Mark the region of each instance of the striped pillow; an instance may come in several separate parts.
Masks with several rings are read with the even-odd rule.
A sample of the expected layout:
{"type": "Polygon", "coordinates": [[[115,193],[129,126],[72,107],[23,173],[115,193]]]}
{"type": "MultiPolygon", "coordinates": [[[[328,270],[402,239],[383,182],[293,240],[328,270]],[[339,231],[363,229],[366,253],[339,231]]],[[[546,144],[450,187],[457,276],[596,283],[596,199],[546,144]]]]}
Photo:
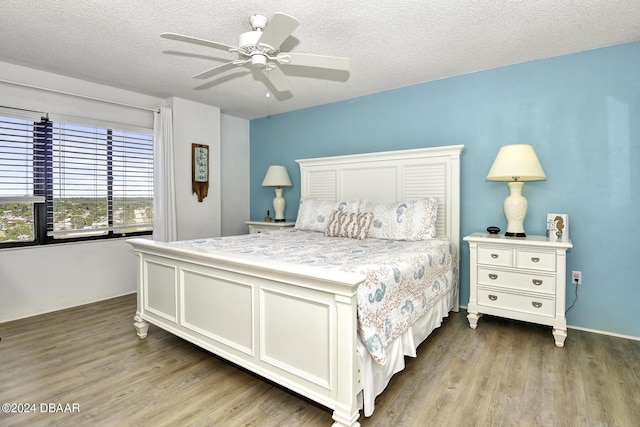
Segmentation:
{"type": "Polygon", "coordinates": [[[373,216],[370,212],[364,213],[342,212],[336,210],[332,212],[330,219],[325,232],[325,236],[332,237],[342,237],[353,238],[361,240],[367,237],[367,235],[373,216]]]}

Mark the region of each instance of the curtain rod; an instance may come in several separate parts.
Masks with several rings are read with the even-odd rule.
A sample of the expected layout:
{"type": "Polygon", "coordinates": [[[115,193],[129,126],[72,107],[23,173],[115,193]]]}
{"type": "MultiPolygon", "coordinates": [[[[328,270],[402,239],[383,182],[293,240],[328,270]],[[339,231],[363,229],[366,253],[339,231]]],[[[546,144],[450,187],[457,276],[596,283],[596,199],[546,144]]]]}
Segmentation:
{"type": "Polygon", "coordinates": [[[37,86],[25,83],[18,82],[2,79],[0,79],[0,82],[23,87],[51,92],[54,93],[76,97],[81,98],[107,103],[113,104],[136,109],[145,110],[153,112],[160,112],[159,108],[152,108],[134,105],[106,99],[83,95],[73,93],[54,89],[37,86]]]}

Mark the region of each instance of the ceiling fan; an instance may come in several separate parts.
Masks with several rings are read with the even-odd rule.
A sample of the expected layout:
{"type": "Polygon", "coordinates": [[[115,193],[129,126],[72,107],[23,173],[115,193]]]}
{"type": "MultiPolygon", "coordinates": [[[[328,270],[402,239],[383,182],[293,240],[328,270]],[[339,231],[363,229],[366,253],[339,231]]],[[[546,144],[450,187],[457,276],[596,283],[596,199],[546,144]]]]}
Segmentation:
{"type": "Polygon", "coordinates": [[[291,84],[279,66],[286,65],[320,68],[344,71],[349,71],[350,59],[338,57],[287,52],[280,52],[280,46],[300,24],[294,17],[281,13],[275,13],[270,21],[263,15],[252,15],[249,20],[252,30],[239,35],[238,47],[185,35],[167,32],[161,34],[162,38],[170,39],[219,49],[238,54],[238,59],[229,62],[212,68],[193,76],[196,79],[206,79],[238,67],[245,66],[262,71],[277,91],[282,92],[291,90],[291,84]]]}

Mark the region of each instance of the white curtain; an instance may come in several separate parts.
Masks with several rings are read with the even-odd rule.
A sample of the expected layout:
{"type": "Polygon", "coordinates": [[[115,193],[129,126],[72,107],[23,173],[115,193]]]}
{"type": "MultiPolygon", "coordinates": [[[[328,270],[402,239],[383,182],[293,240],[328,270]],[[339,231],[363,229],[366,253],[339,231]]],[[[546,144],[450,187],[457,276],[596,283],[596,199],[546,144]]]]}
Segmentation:
{"type": "Polygon", "coordinates": [[[177,240],[174,167],[172,116],[172,108],[162,107],[159,113],[154,114],[154,221],[153,240],[168,242],[177,240]]]}

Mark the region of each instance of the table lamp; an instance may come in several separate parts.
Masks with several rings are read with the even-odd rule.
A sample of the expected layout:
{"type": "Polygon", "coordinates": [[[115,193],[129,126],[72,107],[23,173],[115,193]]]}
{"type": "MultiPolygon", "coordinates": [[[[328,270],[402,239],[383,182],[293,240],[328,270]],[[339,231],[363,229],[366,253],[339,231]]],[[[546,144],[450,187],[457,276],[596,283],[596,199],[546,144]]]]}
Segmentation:
{"type": "Polygon", "coordinates": [[[533,147],[528,144],[514,144],[501,147],[486,179],[493,181],[507,181],[510,193],[504,202],[504,213],[507,220],[507,228],[505,236],[518,237],[526,237],[524,229],[524,221],[526,216],[528,205],[526,198],[522,194],[522,189],[525,181],[545,180],[546,176],[533,147]]]}
{"type": "Polygon", "coordinates": [[[276,196],[273,200],[273,205],[275,213],[275,222],[285,222],[284,213],[285,205],[286,203],[284,198],[282,197],[283,187],[291,187],[292,185],[290,178],[285,167],[280,165],[270,165],[261,186],[276,187],[275,192],[276,196]]]}

